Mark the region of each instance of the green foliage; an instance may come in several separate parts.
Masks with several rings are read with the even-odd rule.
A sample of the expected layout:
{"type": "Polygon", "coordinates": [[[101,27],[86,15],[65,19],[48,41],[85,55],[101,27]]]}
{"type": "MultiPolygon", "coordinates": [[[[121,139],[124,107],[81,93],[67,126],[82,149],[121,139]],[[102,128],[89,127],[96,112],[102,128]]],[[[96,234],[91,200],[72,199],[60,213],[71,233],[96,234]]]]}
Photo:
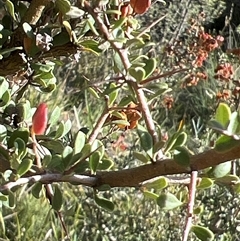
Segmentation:
{"type": "MultiPolygon", "coordinates": [[[[80,2],[61,0],[50,3],[33,0],[29,3],[8,0],[0,3],[3,14],[0,25],[0,55],[1,59],[0,76],[0,204],[2,210],[0,217],[1,230],[0,236],[8,240],[30,240],[37,237],[41,240],[62,240],[69,236],[74,240],[181,240],[189,194],[182,174],[178,174],[179,182],[169,177],[159,177],[155,169],[156,162],[167,162],[166,158],[173,159],[189,173],[195,156],[213,146],[216,153],[225,153],[239,146],[239,85],[236,80],[239,76],[235,66],[239,62],[231,48],[226,53],[220,48],[221,38],[205,33],[203,26],[219,16],[225,5],[216,1],[207,1],[200,5],[197,1],[165,2],[155,1],[147,13],[139,17],[133,13],[124,17],[118,1],[84,1],[80,2]],[[47,102],[49,111],[47,127],[44,134],[35,136],[32,127],[32,116],[41,102],[47,102]],[[133,183],[136,177],[127,175],[131,170],[143,170],[138,176],[139,183],[133,183]],[[114,175],[126,171],[126,178],[117,181],[114,175]],[[40,3],[45,11],[35,12],[40,3]],[[103,183],[107,176],[112,175],[109,183],[103,183]],[[204,19],[201,9],[208,9],[204,19]],[[152,169],[145,173],[144,168],[151,165],[152,169]],[[126,184],[137,189],[128,189],[126,184]],[[116,185],[125,187],[124,191],[116,185]],[[64,229],[65,224],[69,233],[64,229]]],[[[202,208],[196,209],[190,236],[202,240],[213,240],[212,219],[216,205],[210,202],[218,202],[217,210],[226,212],[237,206],[235,196],[239,194],[239,162],[230,160],[212,167],[210,159],[208,169],[199,172],[201,180],[197,187],[197,202],[201,201],[202,208]],[[216,196],[221,193],[226,194],[223,201],[216,196]]],[[[234,215],[226,215],[221,227],[226,238],[232,235],[236,223],[234,215]],[[225,223],[232,228],[225,228],[225,223]]],[[[175,174],[178,170],[162,170],[175,174]]],[[[215,237],[222,238],[217,232],[215,237]]],[[[221,219],[221,212],[216,216],[221,219]]]]}

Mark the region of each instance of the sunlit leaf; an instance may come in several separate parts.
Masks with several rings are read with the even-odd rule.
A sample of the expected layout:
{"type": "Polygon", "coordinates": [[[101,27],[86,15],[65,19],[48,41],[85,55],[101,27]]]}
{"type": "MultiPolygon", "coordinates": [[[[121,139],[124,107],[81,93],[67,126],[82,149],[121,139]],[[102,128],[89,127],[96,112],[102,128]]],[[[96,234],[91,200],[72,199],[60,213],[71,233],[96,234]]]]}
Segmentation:
{"type": "Polygon", "coordinates": [[[199,239],[203,241],[212,241],[214,239],[214,235],[212,231],[207,228],[197,225],[192,225],[191,230],[197,237],[199,239]]]}
{"type": "Polygon", "coordinates": [[[15,13],[15,11],[13,3],[9,0],[5,0],[6,7],[9,13],[14,20],[16,20],[15,13]]]}
{"type": "Polygon", "coordinates": [[[215,118],[224,128],[227,128],[227,126],[229,123],[231,116],[231,112],[230,108],[227,104],[223,103],[219,103],[218,107],[216,111],[215,118]]]}
{"type": "Polygon", "coordinates": [[[158,177],[160,178],[155,179],[157,180],[149,181],[145,184],[143,185],[148,188],[153,188],[157,190],[159,190],[163,189],[168,186],[168,179],[164,177],[158,177]]]}
{"type": "Polygon", "coordinates": [[[213,186],[214,185],[214,181],[211,179],[206,177],[202,177],[204,178],[201,178],[201,180],[199,184],[197,185],[197,189],[207,189],[213,186]]]}
{"type": "Polygon", "coordinates": [[[80,153],[82,149],[85,144],[86,139],[86,135],[81,131],[77,131],[79,132],[76,134],[74,145],[74,151],[75,155],[76,153],[80,153]]]}
{"type": "Polygon", "coordinates": [[[231,161],[227,161],[229,162],[226,162],[219,164],[214,167],[209,171],[209,175],[210,175],[216,178],[220,178],[223,177],[229,173],[231,169],[232,165],[231,161]]]}

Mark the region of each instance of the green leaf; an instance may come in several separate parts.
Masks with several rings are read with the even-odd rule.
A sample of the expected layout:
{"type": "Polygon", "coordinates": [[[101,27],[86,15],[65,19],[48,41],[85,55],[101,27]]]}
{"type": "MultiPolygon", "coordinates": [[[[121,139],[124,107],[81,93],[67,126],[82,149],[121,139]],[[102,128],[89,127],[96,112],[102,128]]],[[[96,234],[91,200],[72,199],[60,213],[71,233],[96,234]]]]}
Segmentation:
{"type": "Polygon", "coordinates": [[[184,132],[180,132],[177,137],[176,140],[171,148],[172,150],[176,148],[177,147],[183,146],[186,142],[187,140],[187,134],[184,132]]]}
{"type": "Polygon", "coordinates": [[[8,199],[8,197],[4,195],[3,196],[0,192],[0,202],[4,201],[5,203],[8,199]]]}
{"type": "Polygon", "coordinates": [[[4,141],[3,140],[7,135],[7,130],[5,126],[0,124],[0,141],[4,141]]]}
{"type": "Polygon", "coordinates": [[[62,156],[62,161],[65,169],[68,167],[71,161],[73,154],[73,150],[70,146],[66,146],[63,151],[62,156]]]}
{"type": "Polygon", "coordinates": [[[55,2],[56,6],[59,10],[61,13],[66,14],[69,10],[70,12],[71,7],[71,3],[67,0],[56,0],[55,2]]]}
{"type": "Polygon", "coordinates": [[[240,183],[235,183],[237,184],[233,185],[233,189],[235,193],[239,195],[240,193],[240,183]]]}
{"type": "Polygon", "coordinates": [[[146,72],[145,72],[144,68],[140,67],[131,67],[129,70],[129,74],[135,79],[138,81],[142,81],[145,77],[146,76],[146,72]]]}
{"type": "Polygon", "coordinates": [[[99,42],[98,44],[98,41],[92,40],[85,40],[80,42],[79,41],[79,45],[83,46],[85,50],[89,50],[94,53],[94,54],[99,55],[99,53],[103,52],[102,51],[98,46],[99,42]]]}
{"type": "Polygon", "coordinates": [[[0,106],[0,107],[4,107],[9,103],[11,99],[11,95],[9,90],[7,90],[3,95],[1,99],[0,106]]]}
{"type": "Polygon", "coordinates": [[[56,131],[55,137],[53,138],[58,139],[59,139],[64,135],[65,131],[65,126],[63,122],[60,122],[56,131]]]}
{"type": "Polygon", "coordinates": [[[231,136],[227,136],[224,135],[220,136],[217,140],[215,144],[215,150],[218,152],[223,152],[221,153],[228,151],[237,146],[240,145],[240,141],[238,140],[233,139],[231,136]]]}
{"type": "Polygon", "coordinates": [[[210,175],[216,178],[220,178],[223,177],[228,174],[231,170],[232,165],[231,161],[227,161],[229,162],[225,162],[215,166],[209,171],[209,175],[210,175]]]}
{"type": "Polygon", "coordinates": [[[85,12],[77,7],[75,6],[71,6],[69,11],[67,13],[66,11],[66,16],[70,17],[71,18],[79,18],[85,14],[85,12]]]}
{"type": "Polygon", "coordinates": [[[54,110],[53,110],[51,114],[48,122],[50,126],[50,127],[54,125],[58,122],[59,119],[61,114],[61,110],[57,105],[54,110]]]}
{"type": "Polygon", "coordinates": [[[64,136],[71,130],[72,124],[70,119],[68,119],[64,124],[64,129],[63,136],[64,136]]]}
{"type": "Polygon", "coordinates": [[[144,190],[146,191],[143,191],[143,193],[144,197],[155,200],[156,201],[158,200],[156,199],[160,196],[156,194],[156,193],[148,191],[144,190]]]}
{"type": "Polygon", "coordinates": [[[231,112],[230,108],[227,104],[223,103],[219,103],[219,104],[216,111],[215,118],[224,128],[227,128],[228,125],[231,117],[231,112]]]}
{"type": "Polygon", "coordinates": [[[34,39],[35,35],[34,37],[34,33],[32,27],[26,22],[24,22],[22,26],[23,28],[23,30],[28,37],[32,39],[34,39]]]}
{"type": "Polygon", "coordinates": [[[15,12],[13,3],[9,0],[5,0],[5,2],[7,10],[13,19],[16,21],[15,12]]]}
{"type": "Polygon", "coordinates": [[[114,164],[114,162],[113,161],[109,159],[103,158],[99,163],[97,167],[98,170],[109,170],[114,164]]]}
{"type": "Polygon", "coordinates": [[[74,145],[74,154],[79,153],[80,153],[85,144],[86,139],[86,135],[81,131],[77,131],[79,132],[76,134],[74,145]]]}
{"type": "Polygon", "coordinates": [[[197,185],[197,189],[207,189],[213,186],[214,185],[214,181],[211,179],[206,177],[202,177],[204,178],[201,178],[201,180],[199,184],[197,185]]]}
{"type": "Polygon", "coordinates": [[[28,158],[24,158],[21,162],[18,168],[17,169],[17,173],[20,177],[21,176],[28,172],[32,166],[33,162],[33,160],[28,158]]]}
{"type": "Polygon", "coordinates": [[[109,106],[111,107],[116,99],[118,95],[119,89],[116,84],[112,82],[110,85],[109,89],[111,90],[110,94],[108,95],[109,99],[109,106]]]}
{"type": "Polygon", "coordinates": [[[165,193],[167,194],[160,194],[158,198],[157,199],[157,203],[161,209],[166,210],[170,210],[180,206],[181,204],[182,206],[182,202],[178,200],[176,196],[170,193],[165,193]]]}
{"type": "MultiPolygon", "coordinates": [[[[120,28],[121,28],[121,26],[127,22],[128,18],[121,18],[116,21],[115,22],[113,28],[112,26],[112,30],[114,30],[120,28]]],[[[121,15],[121,12],[120,13],[121,15]]]]}
{"type": "Polygon", "coordinates": [[[174,153],[174,160],[180,165],[185,167],[189,167],[190,165],[190,154],[188,150],[187,149],[187,148],[180,146],[179,146],[175,148],[174,153]]]}
{"type": "Polygon", "coordinates": [[[16,199],[15,194],[11,191],[9,189],[8,194],[8,205],[10,208],[14,208],[16,204],[16,199]]]}
{"type": "Polygon", "coordinates": [[[22,128],[20,128],[12,133],[8,141],[8,148],[12,148],[14,145],[14,143],[17,138],[21,138],[25,143],[26,144],[28,143],[29,133],[29,129],[21,127],[22,128]]]}
{"type": "Polygon", "coordinates": [[[98,93],[96,92],[94,88],[90,87],[89,86],[88,90],[91,95],[95,98],[99,99],[100,97],[98,93]]]}
{"type": "Polygon", "coordinates": [[[168,179],[164,177],[160,177],[155,180],[150,182],[149,180],[144,186],[145,187],[150,188],[154,188],[155,190],[159,190],[163,189],[168,186],[168,179]]]}
{"type": "Polygon", "coordinates": [[[63,201],[62,193],[58,185],[54,185],[54,194],[52,200],[52,206],[54,210],[59,211],[61,208],[63,201]]]}
{"type": "Polygon", "coordinates": [[[42,141],[40,144],[50,150],[56,153],[57,154],[61,154],[63,151],[64,147],[63,143],[59,140],[48,140],[46,141],[42,141]]]}
{"type": "Polygon", "coordinates": [[[9,88],[9,84],[6,80],[5,78],[1,77],[0,78],[0,98],[2,98],[2,97],[8,89],[9,88]]]}
{"type": "Polygon", "coordinates": [[[63,164],[62,157],[61,155],[54,155],[51,160],[49,164],[48,165],[48,169],[52,170],[56,170],[60,172],[62,172],[66,169],[65,168],[63,164]]]}
{"type": "Polygon", "coordinates": [[[150,157],[147,157],[142,153],[134,151],[133,152],[133,156],[137,159],[144,163],[146,163],[150,161],[149,158],[150,157]]]}
{"type": "Polygon", "coordinates": [[[43,183],[38,182],[34,184],[31,191],[32,191],[32,195],[36,198],[38,198],[36,199],[40,198],[40,194],[42,190],[43,185],[41,184],[43,183]]]}
{"type": "Polygon", "coordinates": [[[22,159],[27,153],[25,142],[20,138],[16,138],[14,142],[15,152],[16,153],[17,153],[19,159],[22,159]]]}
{"type": "Polygon", "coordinates": [[[213,129],[221,132],[221,134],[223,130],[225,130],[224,126],[216,120],[212,119],[214,120],[210,120],[208,123],[208,126],[213,129]]]}
{"type": "Polygon", "coordinates": [[[164,152],[167,153],[171,150],[172,150],[173,147],[178,137],[179,133],[177,132],[178,133],[174,133],[170,138],[166,144],[166,148],[165,148],[164,152]]]}
{"type": "Polygon", "coordinates": [[[123,72],[123,71],[125,68],[119,55],[117,52],[115,52],[113,58],[114,62],[114,66],[116,70],[116,72],[123,72]]]}
{"type": "Polygon", "coordinates": [[[199,206],[195,208],[194,207],[193,214],[198,215],[202,214],[204,210],[204,207],[203,206],[199,206]]]}
{"type": "Polygon", "coordinates": [[[98,167],[100,161],[101,155],[100,157],[100,153],[101,152],[97,151],[95,152],[90,156],[89,161],[89,166],[93,174],[94,173],[95,173],[98,167]]]}
{"type": "Polygon", "coordinates": [[[144,76],[145,80],[147,78],[153,73],[157,66],[157,60],[155,58],[151,58],[151,59],[144,60],[145,66],[144,65],[145,74],[145,78],[144,76]]]}
{"type": "Polygon", "coordinates": [[[212,231],[207,228],[197,225],[192,225],[191,230],[196,236],[199,239],[203,241],[212,241],[214,239],[214,235],[212,231]]]}
{"type": "Polygon", "coordinates": [[[231,114],[230,122],[227,128],[227,131],[231,134],[237,134],[239,131],[240,125],[238,112],[236,111],[231,114]]]}
{"type": "Polygon", "coordinates": [[[139,125],[138,126],[137,133],[138,133],[140,140],[141,146],[143,149],[149,156],[151,159],[153,156],[153,141],[151,136],[146,129],[139,125]]]}
{"type": "Polygon", "coordinates": [[[227,184],[231,185],[234,184],[240,180],[238,176],[234,175],[229,175],[231,174],[227,175],[226,175],[222,177],[216,179],[217,184],[218,183],[227,184]]]}
{"type": "Polygon", "coordinates": [[[103,198],[99,198],[96,194],[95,197],[94,195],[96,204],[108,211],[112,212],[114,209],[114,205],[110,200],[103,198]]]}
{"type": "Polygon", "coordinates": [[[100,161],[103,157],[105,152],[105,148],[103,144],[100,140],[95,140],[92,145],[91,148],[91,152],[94,152],[96,149],[100,154],[100,161]]]}

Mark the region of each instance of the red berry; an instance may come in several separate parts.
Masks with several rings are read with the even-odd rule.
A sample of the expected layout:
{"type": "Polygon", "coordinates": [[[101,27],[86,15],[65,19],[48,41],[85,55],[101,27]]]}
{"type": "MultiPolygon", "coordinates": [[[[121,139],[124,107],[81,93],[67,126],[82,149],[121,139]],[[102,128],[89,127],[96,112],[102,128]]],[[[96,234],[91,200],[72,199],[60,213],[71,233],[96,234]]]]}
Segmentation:
{"type": "Polygon", "coordinates": [[[48,113],[47,105],[45,103],[41,103],[36,110],[32,118],[32,130],[36,135],[40,135],[43,134],[46,129],[47,125],[48,118],[47,117],[47,111],[48,113]]]}

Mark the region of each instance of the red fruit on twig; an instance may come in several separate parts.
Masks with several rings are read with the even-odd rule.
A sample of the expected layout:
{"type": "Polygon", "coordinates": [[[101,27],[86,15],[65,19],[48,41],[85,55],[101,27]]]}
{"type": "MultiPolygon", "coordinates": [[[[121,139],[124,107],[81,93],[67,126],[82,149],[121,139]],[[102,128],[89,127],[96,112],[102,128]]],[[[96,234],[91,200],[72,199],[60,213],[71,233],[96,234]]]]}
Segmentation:
{"type": "Polygon", "coordinates": [[[130,4],[133,9],[135,13],[139,14],[143,14],[144,13],[148,10],[151,5],[151,0],[130,0],[130,4]]]}
{"type": "Polygon", "coordinates": [[[47,105],[45,103],[41,103],[36,110],[32,118],[32,132],[37,135],[40,135],[44,133],[46,129],[47,125],[48,118],[47,117],[47,111],[48,113],[47,105]]]}

